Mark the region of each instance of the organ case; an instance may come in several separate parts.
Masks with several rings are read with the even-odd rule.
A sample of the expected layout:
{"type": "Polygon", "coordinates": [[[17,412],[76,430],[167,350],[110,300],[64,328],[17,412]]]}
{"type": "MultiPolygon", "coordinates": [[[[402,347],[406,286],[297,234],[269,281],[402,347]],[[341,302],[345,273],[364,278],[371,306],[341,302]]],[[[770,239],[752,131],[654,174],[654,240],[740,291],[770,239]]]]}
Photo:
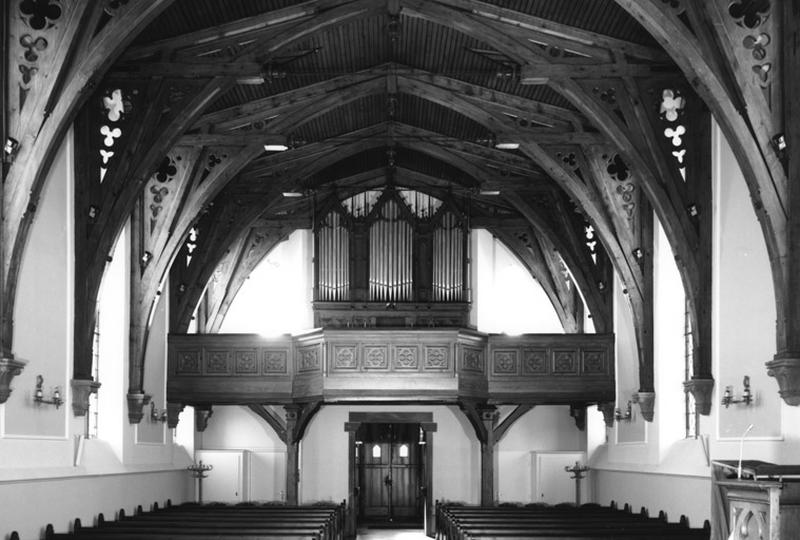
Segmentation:
{"type": "Polygon", "coordinates": [[[341,201],[334,197],[327,201],[315,217],[315,325],[319,327],[468,326],[469,297],[469,227],[467,215],[451,203],[418,191],[390,186],[380,190],[368,190],[341,201]]]}

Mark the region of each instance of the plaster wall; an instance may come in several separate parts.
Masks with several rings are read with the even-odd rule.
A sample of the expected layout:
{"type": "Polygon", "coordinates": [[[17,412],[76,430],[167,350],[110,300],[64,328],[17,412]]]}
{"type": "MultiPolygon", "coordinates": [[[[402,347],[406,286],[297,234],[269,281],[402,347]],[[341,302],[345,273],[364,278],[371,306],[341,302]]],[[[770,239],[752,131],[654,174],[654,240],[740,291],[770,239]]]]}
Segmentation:
{"type": "MultiPolygon", "coordinates": [[[[516,421],[496,447],[496,500],[503,502],[534,502],[531,483],[532,473],[532,452],[571,451],[582,451],[586,449],[586,438],[583,432],[579,431],[569,413],[569,406],[537,406],[516,421]]],[[[569,476],[565,471],[564,481],[570,483],[569,476]]],[[[510,412],[514,407],[502,407],[510,412]]]]}
{"type": "MultiPolygon", "coordinates": [[[[70,521],[79,517],[83,523],[92,523],[99,511],[110,517],[122,507],[129,513],[139,504],[148,509],[153,502],[164,503],[168,498],[177,504],[189,498],[190,481],[184,467],[192,460],[182,447],[172,444],[172,433],[161,425],[144,427],[154,432],[139,438],[137,427],[128,424],[124,402],[127,383],[127,326],[128,294],[124,279],[129,263],[125,242],[120,243],[109,268],[112,310],[105,310],[118,324],[106,326],[105,370],[101,369],[100,392],[107,428],[99,439],[85,439],[85,418],[72,416],[70,383],[73,363],[74,279],[74,190],[73,135],[69,131],[51,167],[32,226],[28,245],[23,255],[15,305],[15,331],[12,349],[15,356],[29,363],[12,384],[14,390],[9,400],[0,407],[0,539],[17,530],[23,540],[39,539],[46,524],[51,522],[57,532],[67,532],[70,521]],[[64,403],[60,408],[32,403],[36,375],[43,375],[45,399],[51,397],[53,387],[59,386],[64,403]]],[[[157,352],[148,352],[149,383],[163,404],[164,364],[157,352]]],[[[163,348],[166,313],[156,313],[153,339],[163,348]]]]}
{"type": "MultiPolygon", "coordinates": [[[[599,444],[591,456],[593,491],[596,502],[604,504],[614,501],[648,507],[651,513],[664,509],[673,521],[682,514],[688,516],[693,527],[710,518],[711,461],[720,459],[737,460],[741,449],[743,457],[779,463],[796,463],[800,450],[800,408],[787,406],[779,399],[776,381],[766,375],[765,362],[773,357],[775,349],[775,301],[768,258],[761,228],[756,218],[749,193],[735,156],[715,124],[712,131],[713,237],[712,363],[715,383],[710,416],[700,418],[699,436],[695,439],[682,439],[680,434],[683,406],[675,387],[679,381],[674,365],[683,363],[675,358],[679,350],[673,338],[677,330],[678,307],[669,293],[668,283],[676,281],[674,272],[666,262],[671,255],[662,235],[656,238],[657,263],[655,279],[656,421],[645,426],[645,436],[634,452],[629,442],[619,438],[623,425],[609,431],[609,444],[599,444]],[[751,406],[733,405],[727,408],[720,405],[725,386],[730,385],[735,396],[742,393],[742,378],[749,375],[755,400],[751,406]],[[742,436],[751,424],[751,430],[743,440],[742,436]],[[653,459],[642,459],[646,453],[653,459]]],[[[619,373],[620,383],[629,379],[630,375],[619,373]]],[[[624,329],[617,327],[618,345],[624,329]]]]}

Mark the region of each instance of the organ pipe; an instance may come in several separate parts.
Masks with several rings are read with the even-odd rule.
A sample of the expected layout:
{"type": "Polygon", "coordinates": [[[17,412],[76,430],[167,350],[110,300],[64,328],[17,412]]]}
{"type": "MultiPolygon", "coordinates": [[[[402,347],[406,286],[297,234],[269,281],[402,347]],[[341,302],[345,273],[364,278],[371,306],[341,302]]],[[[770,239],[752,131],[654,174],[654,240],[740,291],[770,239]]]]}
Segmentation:
{"type": "MultiPolygon", "coordinates": [[[[433,301],[444,302],[464,301],[467,295],[467,235],[460,217],[451,211],[436,212],[443,203],[425,194],[405,191],[400,199],[363,194],[356,195],[341,208],[345,212],[349,211],[357,221],[369,223],[367,244],[368,284],[368,299],[379,302],[406,302],[414,300],[415,248],[415,230],[431,220],[435,223],[431,237],[432,258],[429,276],[433,301]],[[378,206],[373,213],[366,212],[371,200],[378,206]],[[408,219],[406,210],[417,217],[408,219]]],[[[321,224],[316,234],[317,299],[323,301],[350,301],[350,223],[339,210],[330,211],[321,224]]]]}

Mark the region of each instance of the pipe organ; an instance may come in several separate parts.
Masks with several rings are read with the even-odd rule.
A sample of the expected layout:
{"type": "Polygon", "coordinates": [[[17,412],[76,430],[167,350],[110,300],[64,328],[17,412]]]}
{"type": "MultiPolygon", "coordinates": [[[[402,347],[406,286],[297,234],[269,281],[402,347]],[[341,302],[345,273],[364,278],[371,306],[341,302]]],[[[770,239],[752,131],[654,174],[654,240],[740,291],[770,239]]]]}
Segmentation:
{"type": "Polygon", "coordinates": [[[343,201],[333,198],[323,204],[315,219],[315,325],[320,326],[467,326],[469,306],[469,232],[466,216],[452,204],[420,192],[390,186],[382,190],[367,190],[343,201]]]}

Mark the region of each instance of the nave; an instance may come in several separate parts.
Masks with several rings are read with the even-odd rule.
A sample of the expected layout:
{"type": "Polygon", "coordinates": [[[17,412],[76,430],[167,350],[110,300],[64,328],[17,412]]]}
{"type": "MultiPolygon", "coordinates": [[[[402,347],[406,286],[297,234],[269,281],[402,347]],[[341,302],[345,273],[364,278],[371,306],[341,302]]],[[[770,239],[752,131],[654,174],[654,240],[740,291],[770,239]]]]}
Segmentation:
{"type": "Polygon", "coordinates": [[[436,499],[489,508],[571,501],[646,510],[697,529],[710,520],[712,539],[790,533],[800,519],[795,491],[800,440],[800,67],[800,14],[793,0],[6,0],[0,7],[0,138],[3,142],[0,247],[0,539],[41,540],[49,523],[61,535],[75,526],[171,500],[176,506],[201,499],[200,484],[190,471],[213,465],[202,485],[206,500],[296,506],[346,501],[347,537],[355,537],[357,525],[390,515],[424,523],[431,537],[436,499]]]}

